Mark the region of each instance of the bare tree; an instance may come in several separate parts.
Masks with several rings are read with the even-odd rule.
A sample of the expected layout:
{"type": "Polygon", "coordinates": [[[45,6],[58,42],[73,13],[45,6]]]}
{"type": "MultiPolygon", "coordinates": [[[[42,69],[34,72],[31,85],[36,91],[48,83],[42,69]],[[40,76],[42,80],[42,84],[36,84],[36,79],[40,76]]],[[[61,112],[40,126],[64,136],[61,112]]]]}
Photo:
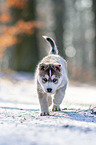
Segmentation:
{"type": "Polygon", "coordinates": [[[54,16],[55,22],[54,35],[55,33],[57,47],[59,48],[60,55],[64,57],[65,59],[66,57],[64,50],[64,42],[63,38],[64,32],[64,26],[65,12],[65,4],[64,0],[53,0],[54,4],[54,16]]]}
{"type": "MultiPolygon", "coordinates": [[[[35,68],[39,58],[38,50],[37,35],[36,28],[34,31],[34,35],[33,33],[30,35],[26,34],[20,35],[17,36],[20,37],[20,43],[17,43],[14,48],[12,61],[11,66],[12,69],[26,71],[34,71],[35,68]]],[[[13,23],[15,23],[19,20],[17,19],[22,19],[26,22],[31,21],[35,21],[36,17],[35,13],[36,5],[35,0],[29,1],[31,0],[27,0],[27,8],[22,10],[15,9],[15,8],[12,9],[12,13],[14,13],[13,18],[13,23]]]]}
{"type": "Polygon", "coordinates": [[[91,6],[93,6],[94,18],[94,23],[95,35],[95,40],[94,38],[95,42],[94,40],[95,45],[94,54],[94,59],[95,71],[96,69],[96,1],[95,0],[91,0],[93,1],[93,5],[91,6]]]}

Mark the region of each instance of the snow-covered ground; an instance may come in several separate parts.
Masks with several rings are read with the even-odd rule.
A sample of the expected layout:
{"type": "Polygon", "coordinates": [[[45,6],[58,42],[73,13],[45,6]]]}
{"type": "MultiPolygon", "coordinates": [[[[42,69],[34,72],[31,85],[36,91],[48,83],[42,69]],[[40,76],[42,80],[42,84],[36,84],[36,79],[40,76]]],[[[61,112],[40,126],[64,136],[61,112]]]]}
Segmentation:
{"type": "Polygon", "coordinates": [[[82,85],[75,85],[69,84],[66,93],[66,95],[63,102],[61,106],[62,107],[62,111],[58,112],[52,112],[50,106],[50,116],[39,116],[40,112],[39,111],[39,105],[34,83],[33,79],[33,75],[28,74],[24,73],[14,73],[10,75],[10,74],[5,75],[4,73],[0,73],[0,145],[55,145],[90,145],[96,145],[96,90],[96,86],[82,85]]]}

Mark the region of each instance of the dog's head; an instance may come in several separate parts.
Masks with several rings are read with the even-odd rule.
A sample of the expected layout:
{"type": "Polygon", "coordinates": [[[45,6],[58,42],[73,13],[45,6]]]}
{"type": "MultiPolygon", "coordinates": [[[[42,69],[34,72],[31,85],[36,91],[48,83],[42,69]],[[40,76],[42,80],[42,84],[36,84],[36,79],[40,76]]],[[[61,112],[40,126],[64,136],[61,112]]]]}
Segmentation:
{"type": "Polygon", "coordinates": [[[61,71],[62,67],[61,69],[61,64],[47,64],[41,63],[43,64],[39,64],[39,82],[41,85],[44,91],[44,92],[48,93],[52,94],[50,93],[55,93],[57,89],[61,82],[61,78],[62,74],[61,76],[61,71]]]}

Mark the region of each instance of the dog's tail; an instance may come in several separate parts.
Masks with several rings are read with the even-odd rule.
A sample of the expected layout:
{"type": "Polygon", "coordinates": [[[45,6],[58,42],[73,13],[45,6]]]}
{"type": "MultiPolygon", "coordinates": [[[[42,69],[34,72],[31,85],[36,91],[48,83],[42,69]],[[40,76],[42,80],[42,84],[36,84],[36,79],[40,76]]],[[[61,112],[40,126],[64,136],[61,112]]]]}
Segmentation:
{"type": "Polygon", "coordinates": [[[51,49],[49,53],[50,54],[58,54],[58,51],[55,43],[53,39],[47,36],[41,36],[48,41],[51,47],[51,49]]]}

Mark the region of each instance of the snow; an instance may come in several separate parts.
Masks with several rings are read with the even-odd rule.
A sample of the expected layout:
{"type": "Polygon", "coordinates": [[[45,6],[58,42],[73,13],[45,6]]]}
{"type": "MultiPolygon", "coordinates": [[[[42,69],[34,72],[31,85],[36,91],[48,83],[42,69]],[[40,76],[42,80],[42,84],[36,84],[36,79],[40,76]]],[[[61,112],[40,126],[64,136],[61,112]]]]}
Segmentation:
{"type": "Polygon", "coordinates": [[[4,75],[6,74],[0,72],[0,145],[18,145],[16,144],[23,145],[58,145],[56,144],[63,145],[92,145],[90,144],[95,145],[96,143],[96,114],[95,110],[96,104],[96,86],[84,85],[77,85],[69,84],[67,89],[66,91],[66,95],[63,102],[61,106],[62,107],[62,111],[58,112],[53,112],[51,111],[52,107],[50,107],[50,116],[40,116],[38,99],[37,96],[33,79],[34,77],[33,75],[24,73],[18,73],[14,72],[16,73],[4,75]]]}

